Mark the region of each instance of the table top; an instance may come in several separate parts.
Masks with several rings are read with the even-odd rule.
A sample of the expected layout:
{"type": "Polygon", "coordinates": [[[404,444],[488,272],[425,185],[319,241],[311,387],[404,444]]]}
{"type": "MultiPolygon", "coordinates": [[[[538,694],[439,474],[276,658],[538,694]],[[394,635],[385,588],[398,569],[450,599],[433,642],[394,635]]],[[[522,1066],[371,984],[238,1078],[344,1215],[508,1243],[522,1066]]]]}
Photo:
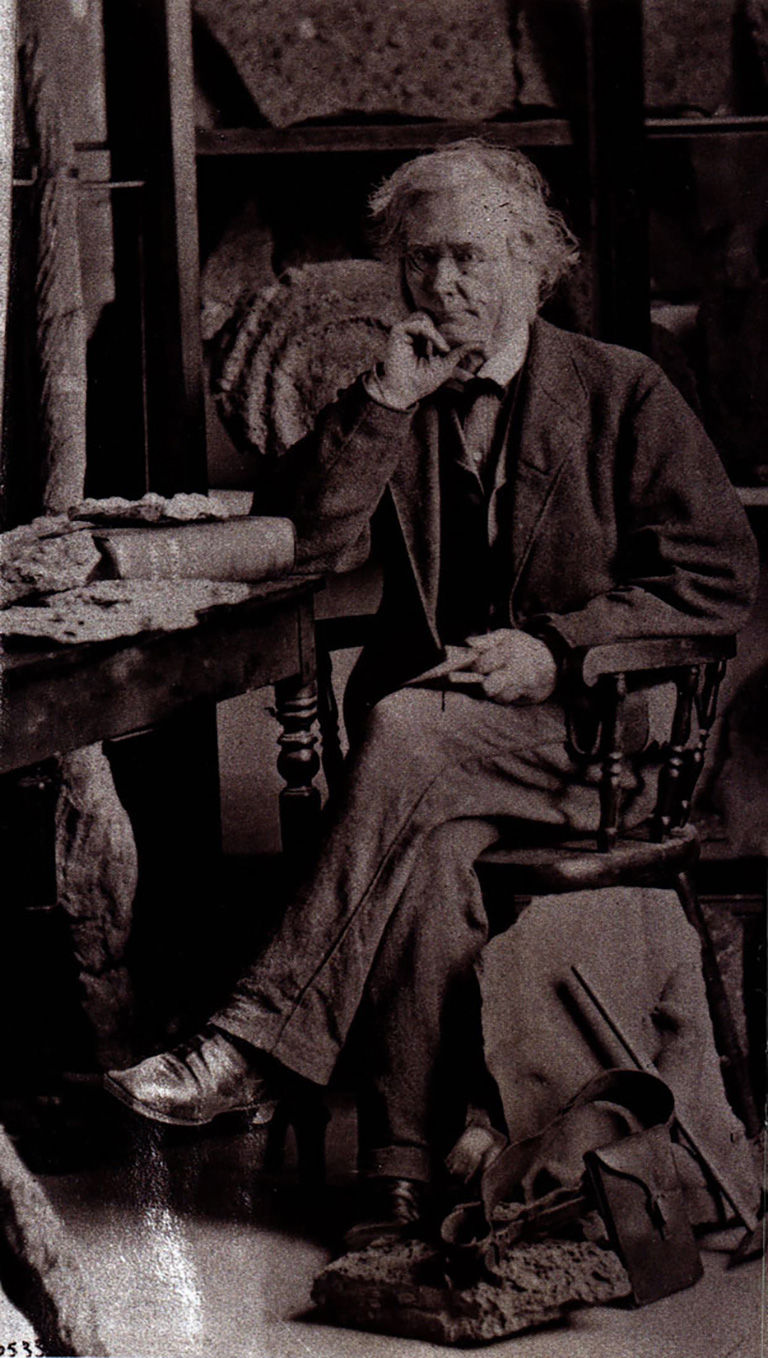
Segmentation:
{"type": "MultiPolygon", "coordinates": [[[[95,656],[136,644],[144,645],[159,636],[224,624],[228,619],[257,614],[277,605],[311,598],[323,585],[322,577],[290,575],[279,579],[234,585],[205,581],[104,581],[88,593],[112,591],[121,596],[117,607],[111,608],[112,600],[104,600],[100,610],[106,625],[91,627],[72,640],[58,640],[46,635],[44,628],[36,635],[3,627],[3,619],[17,613],[19,606],[0,612],[0,668],[4,673],[90,662],[95,656]],[[128,602],[136,598],[139,605],[133,617],[121,612],[123,598],[128,602]],[[126,616],[128,624],[121,629],[119,618],[126,616]],[[117,626],[111,622],[111,612],[117,614],[117,626]],[[152,598],[157,598],[157,607],[150,606],[152,598]]],[[[52,595],[46,601],[46,613],[67,595],[52,595]]],[[[42,607],[33,607],[20,610],[35,615],[44,613],[42,607]]]]}
{"type": "Polygon", "coordinates": [[[305,684],[315,677],[313,599],[323,580],[316,576],[292,576],[237,588],[245,593],[222,595],[223,601],[200,608],[195,617],[126,635],[66,644],[10,636],[4,654],[0,742],[0,772],[22,767],[81,746],[138,730],[164,719],[186,703],[197,700],[220,700],[291,677],[305,684]]]}

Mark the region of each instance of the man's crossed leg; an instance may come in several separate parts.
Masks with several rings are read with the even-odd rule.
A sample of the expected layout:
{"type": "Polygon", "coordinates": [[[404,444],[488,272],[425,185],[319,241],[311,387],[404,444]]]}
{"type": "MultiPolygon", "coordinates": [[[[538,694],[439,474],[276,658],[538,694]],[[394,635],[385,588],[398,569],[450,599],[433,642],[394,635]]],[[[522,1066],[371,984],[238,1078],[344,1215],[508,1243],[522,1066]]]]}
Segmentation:
{"type": "Polygon", "coordinates": [[[594,765],[575,770],[565,749],[565,723],[558,703],[505,707],[459,691],[406,688],[382,700],[370,713],[362,741],[348,760],[344,791],[334,808],[316,867],[290,904],[273,935],[203,1034],[184,1046],[107,1077],[108,1090],[144,1117],[184,1125],[199,1125],[233,1109],[268,1110],[291,1077],[326,1084],[353,1025],[365,1057],[359,1099],[361,1170],[374,1179],[413,1184],[430,1179],[434,1154],[445,1153],[472,1079],[471,1062],[481,1060],[473,967],[487,939],[487,921],[474,868],[475,859],[497,836],[499,819],[509,818],[576,829],[594,828],[599,810],[594,765]],[[458,1035],[456,1047],[445,1053],[451,1035],[458,1035]]]}

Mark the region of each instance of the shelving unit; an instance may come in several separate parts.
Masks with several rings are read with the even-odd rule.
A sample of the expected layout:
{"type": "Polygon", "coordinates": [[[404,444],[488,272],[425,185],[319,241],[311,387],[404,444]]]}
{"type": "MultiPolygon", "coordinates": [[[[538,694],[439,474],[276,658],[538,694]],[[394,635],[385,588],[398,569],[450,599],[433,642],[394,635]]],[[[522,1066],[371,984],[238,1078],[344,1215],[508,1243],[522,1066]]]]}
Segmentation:
{"type": "MultiPolygon", "coordinates": [[[[589,259],[592,302],[591,330],[599,337],[647,350],[650,346],[650,312],[647,177],[659,147],[700,143],[715,145],[743,139],[768,141],[768,116],[664,117],[643,115],[642,0],[584,0],[583,50],[574,50],[573,64],[583,79],[566,116],[506,116],[480,123],[365,119],[278,128],[244,126],[195,130],[191,0],[104,0],[108,142],[79,147],[81,187],[112,191],[115,221],[116,323],[104,351],[114,375],[105,406],[123,412],[109,452],[94,471],[97,493],[134,493],[149,485],[156,490],[202,489],[206,482],[199,317],[199,212],[209,212],[205,186],[226,170],[231,185],[240,171],[255,184],[271,174],[273,194],[278,165],[317,157],[370,159],[372,180],[379,161],[388,169],[407,156],[468,135],[482,135],[528,152],[567,181],[589,259]]],[[[21,149],[16,165],[17,184],[35,172],[21,149]]],[[[766,502],[762,487],[750,487],[743,497],[750,506],[766,502]]]]}
{"type": "Polygon", "coordinates": [[[650,141],[674,140],[689,140],[701,138],[711,139],[727,137],[764,136],[768,133],[768,116],[759,115],[751,116],[717,115],[710,118],[703,117],[649,117],[644,120],[645,130],[650,141]]]}
{"type": "MultiPolygon", "coordinates": [[[[646,348],[649,339],[647,281],[637,267],[638,252],[642,255],[646,235],[642,197],[635,179],[642,160],[623,154],[628,143],[638,143],[639,130],[632,92],[642,86],[640,47],[631,42],[632,24],[615,24],[613,7],[604,0],[592,0],[588,7],[581,64],[584,79],[577,103],[568,116],[500,118],[478,123],[423,121],[339,122],[274,129],[242,127],[197,131],[196,142],[197,163],[208,173],[219,158],[263,159],[307,155],[356,155],[371,158],[371,184],[377,176],[373,168],[378,157],[405,157],[466,136],[486,136],[502,144],[523,149],[536,159],[555,151],[561,165],[563,152],[579,167],[572,175],[583,200],[577,207],[579,229],[588,242],[594,312],[590,329],[604,337],[646,348]],[[622,68],[622,78],[617,82],[610,73],[622,68]]],[[[630,16],[634,6],[621,6],[624,17],[630,16]]]]}
{"type": "Polygon", "coordinates": [[[370,152],[393,151],[414,152],[431,149],[445,142],[472,136],[491,136],[500,143],[524,149],[543,146],[572,146],[573,138],[569,121],[558,118],[478,123],[425,122],[380,124],[334,124],[262,129],[237,128],[196,131],[196,148],[198,156],[290,154],[333,152],[370,152]]]}
{"type": "MultiPolygon", "coordinates": [[[[393,166],[399,159],[469,135],[480,135],[526,151],[567,182],[588,256],[592,299],[591,331],[600,337],[646,350],[650,348],[648,178],[658,153],[670,146],[768,144],[768,116],[660,117],[643,115],[641,0],[591,0],[585,5],[584,47],[573,59],[583,73],[583,86],[568,116],[504,117],[481,123],[383,120],[343,121],[281,128],[237,127],[195,130],[190,0],[104,0],[108,142],[78,147],[82,192],[109,190],[112,196],[117,297],[114,329],[103,351],[112,372],[105,406],[122,410],[108,453],[94,458],[95,493],[140,493],[146,486],[162,491],[205,488],[206,472],[199,324],[199,212],[209,212],[205,186],[226,173],[230,187],[239,178],[279,185],[280,167],[305,157],[302,173],[322,156],[325,165],[355,162],[358,181],[393,166]]],[[[16,148],[16,190],[31,182],[35,170],[23,148],[16,148]]],[[[758,509],[768,504],[768,487],[740,487],[743,503],[758,509]]]]}

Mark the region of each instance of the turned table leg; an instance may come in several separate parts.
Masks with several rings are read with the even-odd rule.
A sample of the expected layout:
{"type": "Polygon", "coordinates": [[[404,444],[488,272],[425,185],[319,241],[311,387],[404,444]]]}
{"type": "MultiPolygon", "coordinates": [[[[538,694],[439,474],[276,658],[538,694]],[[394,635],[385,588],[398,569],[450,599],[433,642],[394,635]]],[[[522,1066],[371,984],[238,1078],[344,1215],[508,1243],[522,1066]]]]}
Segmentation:
{"type": "Polygon", "coordinates": [[[319,826],[320,793],[313,781],[320,767],[315,726],[318,711],[316,682],[305,683],[298,677],[280,681],[275,686],[276,714],[281,727],[277,768],[285,783],[280,793],[280,820],[283,850],[289,862],[305,860],[316,844],[319,826]]]}

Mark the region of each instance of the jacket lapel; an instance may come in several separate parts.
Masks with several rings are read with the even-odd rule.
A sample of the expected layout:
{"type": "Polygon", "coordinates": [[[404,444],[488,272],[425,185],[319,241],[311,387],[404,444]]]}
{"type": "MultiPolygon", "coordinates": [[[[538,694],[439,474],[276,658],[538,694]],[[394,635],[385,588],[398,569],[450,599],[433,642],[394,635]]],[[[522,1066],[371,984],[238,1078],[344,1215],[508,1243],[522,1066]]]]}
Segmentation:
{"type": "Polygon", "coordinates": [[[587,394],[576,367],[567,334],[538,319],[532,329],[531,348],[525,377],[526,387],[523,395],[523,411],[517,462],[512,471],[515,487],[512,532],[513,594],[527,562],[559,476],[583,435],[587,394]]]}
{"type": "MultiPolygon", "coordinates": [[[[530,354],[526,367],[520,442],[517,460],[509,469],[515,486],[512,530],[513,592],[521,577],[560,474],[582,438],[586,417],[587,393],[574,362],[568,334],[538,319],[532,329],[530,354]]],[[[424,613],[435,643],[439,645],[436,622],[440,561],[439,415],[436,403],[426,402],[414,423],[410,439],[388,485],[424,613]]]]}

